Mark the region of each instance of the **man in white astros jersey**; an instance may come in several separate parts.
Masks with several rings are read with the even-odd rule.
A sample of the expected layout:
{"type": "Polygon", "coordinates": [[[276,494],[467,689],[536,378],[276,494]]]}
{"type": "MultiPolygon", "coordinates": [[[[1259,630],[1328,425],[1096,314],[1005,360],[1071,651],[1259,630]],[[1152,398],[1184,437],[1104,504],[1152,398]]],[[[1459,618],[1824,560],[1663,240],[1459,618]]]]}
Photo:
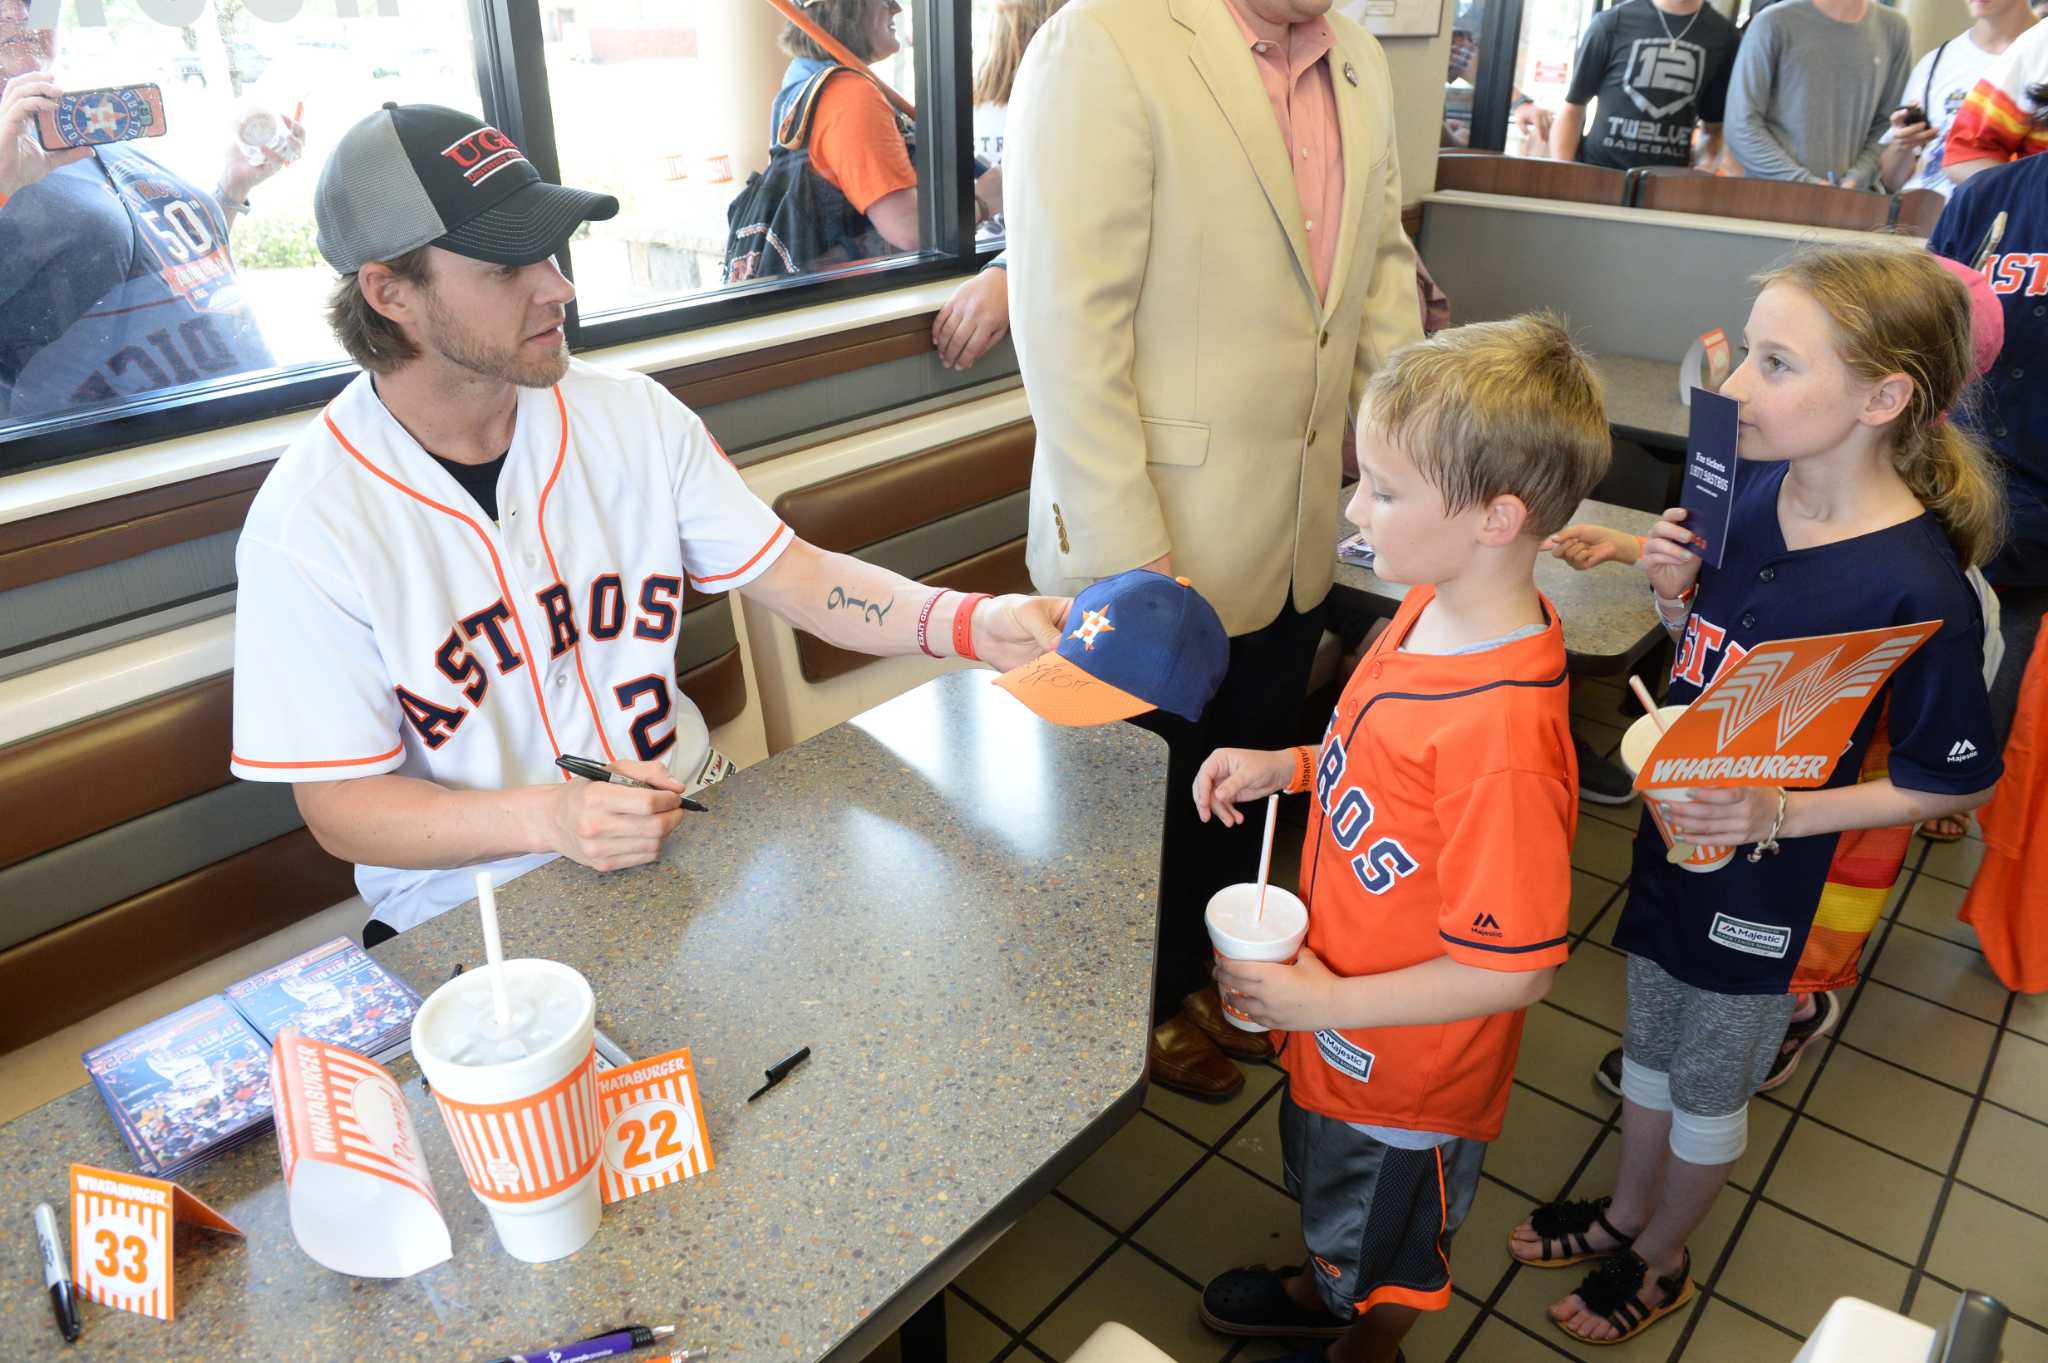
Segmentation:
{"type": "Polygon", "coordinates": [[[552,259],[580,223],[614,216],[616,199],[546,183],[506,135],[450,108],[386,105],[346,133],[325,167],[315,197],[320,249],[340,274],[329,319],[362,372],[285,451],[257,494],[239,543],[233,772],[244,779],[292,782],[304,820],[327,851],[356,863],[371,945],[471,898],[479,866],[501,883],[560,854],[602,871],[650,862],[685,815],[678,801],[720,767],[699,712],[677,687],[675,654],[684,587],[739,592],[834,645],[875,654],[967,655],[1007,670],[1057,645],[1066,601],[942,592],[797,539],[745,485],[699,419],[652,379],[570,359],[561,324],[574,290],[552,259]],[[655,790],[568,778],[554,763],[559,754],[591,756],[655,790]]]}

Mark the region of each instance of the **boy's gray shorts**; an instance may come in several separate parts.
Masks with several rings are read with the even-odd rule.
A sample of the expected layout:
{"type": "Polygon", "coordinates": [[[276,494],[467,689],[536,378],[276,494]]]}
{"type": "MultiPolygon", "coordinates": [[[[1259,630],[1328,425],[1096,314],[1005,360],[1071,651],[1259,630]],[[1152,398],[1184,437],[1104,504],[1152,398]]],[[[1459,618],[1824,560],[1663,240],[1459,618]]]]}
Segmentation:
{"type": "Polygon", "coordinates": [[[1470,1211],[1487,1144],[1462,1138],[1428,1150],[1405,1150],[1391,1147],[1347,1123],[1302,1109],[1283,1093],[1280,1117],[1284,1171],[1288,1191],[1300,1200],[1303,1234],[1311,1257],[1307,1268],[1330,1312],[1348,1321],[1383,1303],[1436,1311],[1450,1304],[1451,1280],[1448,1253],[1452,1237],[1470,1211]]]}

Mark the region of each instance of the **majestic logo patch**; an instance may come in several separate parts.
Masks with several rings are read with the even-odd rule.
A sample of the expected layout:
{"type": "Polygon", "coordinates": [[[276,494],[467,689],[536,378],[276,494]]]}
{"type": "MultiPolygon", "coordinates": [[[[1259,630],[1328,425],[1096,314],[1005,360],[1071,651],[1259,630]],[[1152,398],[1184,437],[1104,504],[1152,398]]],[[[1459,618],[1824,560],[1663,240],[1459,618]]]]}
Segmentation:
{"type": "Polygon", "coordinates": [[[493,175],[510,166],[527,160],[524,154],[511,139],[494,127],[485,125],[444,149],[441,154],[455,163],[461,170],[466,181],[476,188],[493,175]]]}
{"type": "Polygon", "coordinates": [[[1950,750],[1947,760],[1952,764],[1965,762],[1977,756],[1978,750],[1970,740],[1959,740],[1950,750]]]}
{"type": "Polygon", "coordinates": [[[1374,1054],[1358,1046],[1334,1030],[1325,1029],[1314,1034],[1315,1042],[1324,1060],[1338,1071],[1362,1083],[1368,1082],[1375,1058],[1374,1054]]]}
{"type": "Polygon", "coordinates": [[[1726,947],[1752,955],[1781,959],[1788,953],[1791,937],[1790,929],[1782,926],[1756,923],[1734,918],[1725,913],[1717,913],[1712,921],[1708,935],[1710,939],[1726,947]]]}
{"type": "Polygon", "coordinates": [[[1489,911],[1476,916],[1471,926],[1474,932],[1497,936],[1503,932],[1496,918],[1489,911]]]}

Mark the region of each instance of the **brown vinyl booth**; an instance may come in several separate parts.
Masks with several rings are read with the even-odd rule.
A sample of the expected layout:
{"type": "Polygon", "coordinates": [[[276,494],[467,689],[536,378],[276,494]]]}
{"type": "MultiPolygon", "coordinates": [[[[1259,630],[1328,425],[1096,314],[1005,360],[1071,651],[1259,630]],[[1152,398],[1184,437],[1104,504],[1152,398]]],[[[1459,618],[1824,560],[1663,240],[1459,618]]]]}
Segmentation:
{"type": "Polygon", "coordinates": [[[1870,192],[1794,182],[1640,169],[1627,173],[1634,186],[1632,202],[1635,208],[1854,230],[1882,230],[1892,222],[1893,204],[1888,197],[1870,192]]]}
{"type": "MultiPolygon", "coordinates": [[[[1036,429],[1027,419],[916,454],[790,491],[777,498],[773,507],[794,533],[820,548],[850,553],[918,580],[967,592],[1032,592],[1024,555],[1028,492],[1036,429]]],[[[877,660],[836,648],[807,633],[795,633],[798,668],[804,682],[814,684],[848,674],[877,660]]]]}
{"type": "Polygon", "coordinates": [[[1927,189],[1915,189],[1896,196],[1893,225],[1896,231],[1925,239],[1931,235],[1948,201],[1936,191],[1927,189]]]}
{"type": "Polygon", "coordinates": [[[1439,152],[1435,187],[1438,192],[1457,190],[1619,206],[1624,205],[1629,173],[1610,168],[1538,158],[1514,157],[1484,152],[1439,152]]]}

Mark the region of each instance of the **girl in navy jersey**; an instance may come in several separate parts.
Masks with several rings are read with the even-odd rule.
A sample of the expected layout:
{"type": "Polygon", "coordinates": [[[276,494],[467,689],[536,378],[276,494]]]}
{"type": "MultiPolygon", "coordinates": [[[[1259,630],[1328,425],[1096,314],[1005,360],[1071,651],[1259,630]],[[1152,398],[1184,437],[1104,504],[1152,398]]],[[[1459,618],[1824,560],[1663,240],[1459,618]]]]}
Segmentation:
{"type": "Polygon", "coordinates": [[[1702,568],[1678,508],[1652,529],[1643,558],[1663,621],[1679,641],[1669,701],[1691,703],[1725,663],[1767,641],[1939,620],[1942,628],[1902,665],[1869,708],[1824,789],[1701,790],[1663,804],[1675,835],[1704,846],[1759,845],[1777,852],[1699,875],[1669,864],[1664,840],[1644,814],[1616,946],[1629,953],[1629,1003],[1623,1050],[1623,1156],[1612,1197],[1543,1206],[1510,1235],[1511,1253],[1541,1268],[1598,1261],[1578,1287],[1549,1308],[1558,1327],[1587,1343],[1629,1338],[1694,1295],[1688,1244],[1746,1147],[1748,1099],[1775,1061],[1797,995],[1851,985],[1867,934],[1882,912],[1916,824],[1982,804],[2001,771],[1982,676],[1982,616],[1964,572],[1995,549],[2003,517],[1996,477],[1982,447],[1946,416],[1975,374],[1969,299],[1963,286],[1923,251],[1864,246],[1815,251],[1765,275],[1744,336],[1749,355],[1721,390],[1741,404],[1735,505],[1721,568],[1702,568]]]}

